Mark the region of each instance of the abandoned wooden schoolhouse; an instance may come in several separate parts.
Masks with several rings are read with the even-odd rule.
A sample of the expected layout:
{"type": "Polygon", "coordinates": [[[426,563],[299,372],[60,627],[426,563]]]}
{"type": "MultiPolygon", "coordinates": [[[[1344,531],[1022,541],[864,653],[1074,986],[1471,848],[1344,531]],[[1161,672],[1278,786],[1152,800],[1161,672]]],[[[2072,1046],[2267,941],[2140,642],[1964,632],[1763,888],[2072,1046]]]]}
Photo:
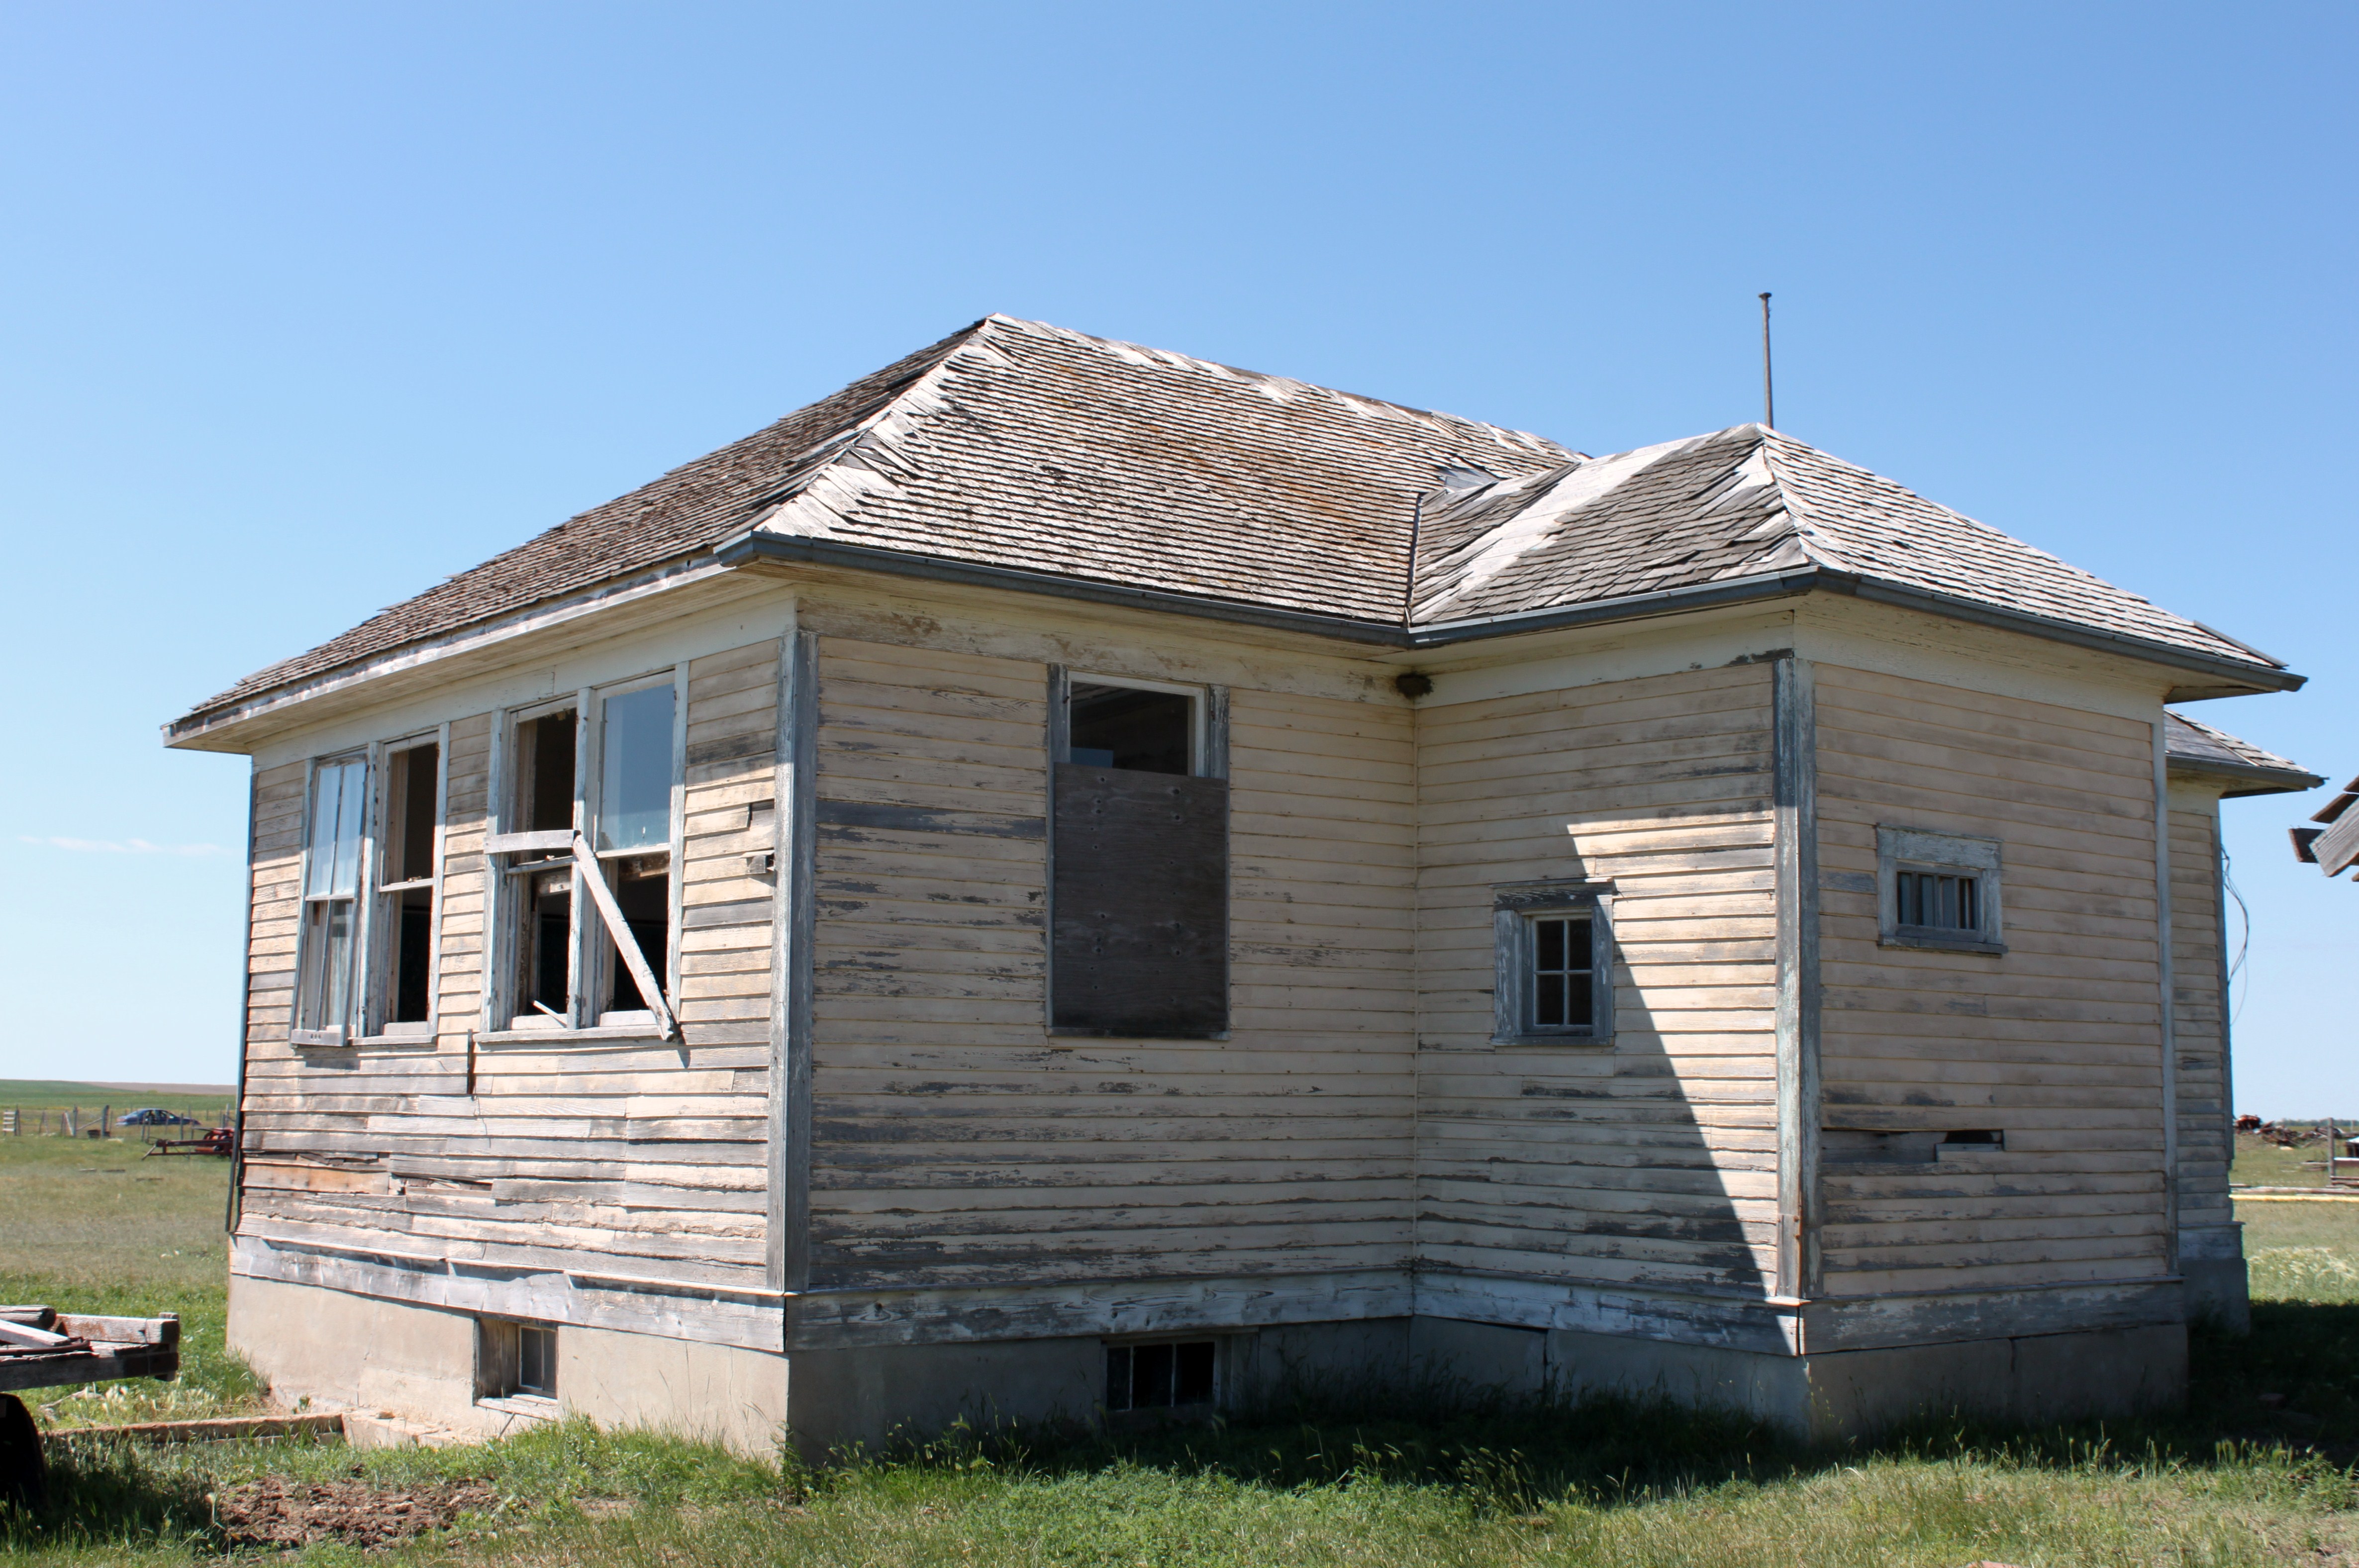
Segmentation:
{"type": "Polygon", "coordinates": [[[1245,1407],[1292,1387],[1627,1390],[1742,1408],[1801,1432],[1856,1432],[1927,1409],[2058,1417],[2169,1402],[2184,1386],[2188,1323],[2245,1311],[2231,1205],[2219,801],[2319,781],[2175,706],[2301,684],[2278,660],[1773,430],[1751,424],[1599,458],[1527,434],[996,315],[247,679],[168,725],[168,744],[252,757],[251,878],[230,1335],[282,1395],[474,1433],[568,1413],[807,1449],[946,1424],[1245,1407]]]}

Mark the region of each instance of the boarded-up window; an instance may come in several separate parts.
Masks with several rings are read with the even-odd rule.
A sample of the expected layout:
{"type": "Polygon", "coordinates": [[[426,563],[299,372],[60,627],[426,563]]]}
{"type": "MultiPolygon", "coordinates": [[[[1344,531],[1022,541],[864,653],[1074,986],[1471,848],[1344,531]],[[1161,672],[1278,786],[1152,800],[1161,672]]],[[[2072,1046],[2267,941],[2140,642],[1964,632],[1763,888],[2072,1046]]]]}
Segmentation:
{"type": "Polygon", "coordinates": [[[1050,1023],[1058,1030],[1129,1038],[1204,1038],[1227,1030],[1228,783],[1217,776],[1220,747],[1207,709],[1209,694],[1077,681],[1060,699],[1053,786],[1052,973],[1050,1023]]]}

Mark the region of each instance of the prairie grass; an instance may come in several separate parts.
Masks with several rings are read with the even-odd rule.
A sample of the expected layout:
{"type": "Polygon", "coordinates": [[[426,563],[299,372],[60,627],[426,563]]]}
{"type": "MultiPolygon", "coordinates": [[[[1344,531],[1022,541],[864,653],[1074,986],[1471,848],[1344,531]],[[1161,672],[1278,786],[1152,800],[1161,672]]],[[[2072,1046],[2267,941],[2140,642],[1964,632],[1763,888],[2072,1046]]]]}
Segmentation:
{"type": "MultiPolygon", "coordinates": [[[[963,1435],[811,1467],[750,1461],[686,1441],[567,1424],[478,1448],[356,1453],[337,1443],[147,1449],[61,1432],[54,1451],[54,1506],[38,1518],[0,1511],[0,1553],[45,1568],[117,1563],[185,1564],[221,1558],[212,1498],[265,1474],[400,1487],[445,1479],[484,1478],[501,1501],[444,1535],[365,1554],[331,1544],[299,1552],[306,1563],[525,1565],[1060,1565],[1385,1564],[1402,1568],[1691,1564],[1955,1568],[1982,1559],[2034,1567],[2359,1563],[2359,1293],[2337,1295],[2345,1269],[2359,1274],[2359,1203],[2242,1204],[2257,1299],[2249,1339],[2196,1336],[2190,1407],[2167,1420],[2027,1430],[1931,1422],[1875,1444],[1807,1451],[1741,1419],[1638,1404],[1299,1407],[1221,1426],[1111,1438],[1071,1432],[963,1435]]],[[[262,1391],[222,1347],[223,1162],[125,1160],[107,1145],[0,1138],[0,1296],[82,1310],[182,1312],[187,1354],[180,1385],[126,1384],[87,1399],[44,1394],[51,1427],[253,1407],[262,1391]]]]}

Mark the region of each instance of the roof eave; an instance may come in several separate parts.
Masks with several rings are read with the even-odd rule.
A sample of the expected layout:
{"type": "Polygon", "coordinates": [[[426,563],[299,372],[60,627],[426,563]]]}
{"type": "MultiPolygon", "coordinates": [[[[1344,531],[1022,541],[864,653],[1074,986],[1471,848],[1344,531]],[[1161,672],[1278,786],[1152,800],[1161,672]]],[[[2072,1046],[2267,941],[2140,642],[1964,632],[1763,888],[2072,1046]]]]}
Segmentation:
{"type": "Polygon", "coordinates": [[[681,575],[734,570],[759,563],[801,564],[870,572],[1195,616],[1404,651],[1447,648],[1476,640],[1672,615],[1827,592],[1883,603],[2204,675],[2210,684],[2172,687],[2167,701],[2297,690],[2307,678],[2280,668],[2267,668],[1820,566],[1462,621],[1408,626],[930,556],[806,535],[784,535],[755,529],[741,534],[712,551],[582,593],[393,650],[383,657],[247,694],[234,703],[195,710],[162,727],[166,746],[194,749],[223,729],[315,694],[414,664],[445,648],[505,637],[554,617],[569,619],[676,583],[681,575]]]}
{"type": "Polygon", "coordinates": [[[2223,789],[2223,799],[2269,794],[2306,792],[2325,782],[2322,777],[2298,768],[2279,769],[2262,766],[2178,757],[2168,758],[2168,772],[2170,778],[2229,783],[2232,787],[2223,789]]]}

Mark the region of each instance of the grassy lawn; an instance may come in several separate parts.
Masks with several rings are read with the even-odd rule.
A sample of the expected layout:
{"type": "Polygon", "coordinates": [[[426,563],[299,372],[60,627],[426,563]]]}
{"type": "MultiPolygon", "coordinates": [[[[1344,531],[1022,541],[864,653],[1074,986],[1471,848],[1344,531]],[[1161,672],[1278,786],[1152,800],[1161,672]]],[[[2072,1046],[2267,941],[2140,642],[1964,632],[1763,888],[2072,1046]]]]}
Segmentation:
{"type": "MultiPolygon", "coordinates": [[[[1301,1410],[1268,1420],[1114,1440],[1042,1433],[1003,1443],[951,1443],[814,1471],[745,1461],[690,1443],[570,1425],[480,1449],[354,1453],[339,1444],[141,1449],[67,1435],[56,1444],[54,1507],[38,1519],[0,1512],[0,1552],[38,1564],[201,1562],[233,1550],[239,1497],[274,1475],[310,1491],[429,1499],[436,1487],[468,1482],[456,1528],[366,1552],[333,1541],[296,1552],[307,1563],[701,1565],[1161,1564],[1756,1564],[1953,1568],[1983,1559],[2022,1565],[2359,1563],[2359,1203],[2242,1203],[2258,1300],[2250,1339],[2197,1338],[2190,1408],[2169,1420],[2021,1432],[1939,1423],[1867,1447],[1802,1451],[1740,1421],[1620,1404],[1488,1410],[1301,1410]]],[[[0,1184],[13,1199],[0,1238],[0,1295],[124,1311],[181,1310],[191,1330],[187,1385],[96,1399],[50,1399],[51,1426],[251,1404],[257,1390],[220,1349],[223,1162],[125,1160],[136,1149],[0,1138],[0,1184]]]]}

